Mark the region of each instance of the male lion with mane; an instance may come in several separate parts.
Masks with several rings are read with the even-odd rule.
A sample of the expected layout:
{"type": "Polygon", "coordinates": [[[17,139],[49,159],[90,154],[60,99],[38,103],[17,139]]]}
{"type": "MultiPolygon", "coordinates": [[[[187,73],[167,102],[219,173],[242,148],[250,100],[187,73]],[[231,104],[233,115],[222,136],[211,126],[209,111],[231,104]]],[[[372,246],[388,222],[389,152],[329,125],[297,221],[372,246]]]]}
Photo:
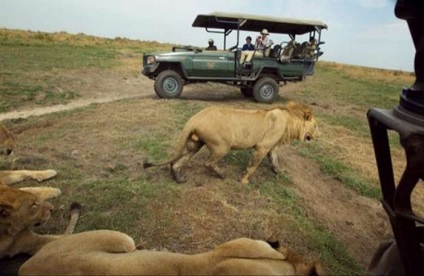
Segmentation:
{"type": "Polygon", "coordinates": [[[204,109],[190,118],[182,131],[173,157],[168,161],[161,163],[153,163],[145,162],[142,167],[161,166],[171,164],[171,171],[175,180],[180,183],[187,180],[179,173],[183,165],[205,145],[210,150],[210,155],[205,165],[220,177],[225,179],[225,174],[218,166],[217,162],[233,149],[253,149],[253,153],[248,165],[239,182],[245,184],[249,183],[249,178],[257,168],[265,156],[268,156],[272,166],[272,170],[276,173],[280,172],[277,150],[282,145],[294,140],[309,141],[318,135],[317,123],[309,106],[300,103],[290,102],[284,106],[278,106],[265,110],[251,110],[215,107],[211,107],[204,109]]]}
{"type": "Polygon", "coordinates": [[[132,238],[120,232],[105,230],[98,230],[74,234],[48,244],[19,268],[19,275],[322,275],[323,271],[320,263],[309,263],[304,261],[302,257],[291,250],[284,247],[275,239],[268,242],[246,238],[239,238],[220,245],[207,252],[191,255],[163,251],[137,250],[132,238]]]}
{"type": "MultiPolygon", "coordinates": [[[[53,170],[0,170],[0,187],[2,184],[5,185],[14,184],[22,181],[30,179],[39,181],[43,181],[51,178],[57,175],[57,171],[53,170]]],[[[8,130],[0,123],[0,155],[9,156],[13,154],[16,146],[16,139],[12,133],[8,130]]]]}

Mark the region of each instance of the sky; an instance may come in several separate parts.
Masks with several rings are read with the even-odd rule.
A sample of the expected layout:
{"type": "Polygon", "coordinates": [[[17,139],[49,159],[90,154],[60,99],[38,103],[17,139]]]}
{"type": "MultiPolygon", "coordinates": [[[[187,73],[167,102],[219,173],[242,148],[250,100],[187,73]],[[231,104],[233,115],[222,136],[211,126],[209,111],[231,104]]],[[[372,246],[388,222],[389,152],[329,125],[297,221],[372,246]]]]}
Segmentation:
{"type": "MultiPolygon", "coordinates": [[[[209,38],[214,39],[218,48],[223,48],[223,35],[207,33],[204,28],[195,28],[191,26],[197,14],[207,14],[217,11],[232,12],[271,16],[318,20],[328,25],[328,30],[322,30],[322,40],[326,43],[320,47],[324,54],[320,59],[339,63],[394,70],[413,71],[415,50],[406,21],[396,18],[394,12],[395,0],[213,0],[209,1],[199,0],[0,0],[0,28],[17,29],[48,32],[58,32],[63,31],[73,34],[80,33],[111,38],[118,37],[163,42],[182,45],[206,46],[209,38]]],[[[271,34],[269,38],[278,43],[288,39],[281,35],[271,34]]],[[[235,44],[235,34],[231,34],[227,43],[227,49],[231,43],[235,44]]],[[[258,35],[256,33],[242,32],[241,37],[258,35]]]]}

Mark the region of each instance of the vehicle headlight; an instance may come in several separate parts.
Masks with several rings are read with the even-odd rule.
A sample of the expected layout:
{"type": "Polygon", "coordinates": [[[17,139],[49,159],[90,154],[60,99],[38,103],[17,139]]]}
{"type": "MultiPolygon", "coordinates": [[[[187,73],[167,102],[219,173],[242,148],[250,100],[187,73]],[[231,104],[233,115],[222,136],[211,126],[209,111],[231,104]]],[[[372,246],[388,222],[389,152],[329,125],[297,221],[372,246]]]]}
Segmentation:
{"type": "Polygon", "coordinates": [[[155,63],[156,59],[156,57],[154,56],[148,56],[146,60],[147,64],[149,65],[155,63]]]}

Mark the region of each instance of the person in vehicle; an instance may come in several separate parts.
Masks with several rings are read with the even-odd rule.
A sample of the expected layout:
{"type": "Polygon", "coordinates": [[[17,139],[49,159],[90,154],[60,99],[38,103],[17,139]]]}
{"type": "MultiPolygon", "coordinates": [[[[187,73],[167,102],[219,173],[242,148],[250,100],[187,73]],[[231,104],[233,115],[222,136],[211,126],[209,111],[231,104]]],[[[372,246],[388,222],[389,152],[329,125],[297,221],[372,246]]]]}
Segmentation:
{"type": "Polygon", "coordinates": [[[315,38],[313,37],[312,37],[308,40],[310,41],[306,43],[304,48],[303,51],[303,57],[305,60],[305,64],[307,64],[309,65],[307,69],[306,70],[307,75],[313,75],[314,73],[314,69],[313,62],[316,57],[317,43],[315,38]]]}
{"type": "Polygon", "coordinates": [[[268,56],[270,51],[270,47],[272,46],[273,42],[269,37],[269,34],[267,29],[264,29],[261,31],[261,35],[257,37],[255,45],[256,50],[255,54],[257,54],[263,56],[268,56]]]}
{"type": "Polygon", "coordinates": [[[313,58],[315,56],[315,52],[317,48],[316,41],[317,40],[313,37],[311,37],[308,44],[306,44],[305,51],[305,57],[308,58],[313,58]]]}
{"type": "Polygon", "coordinates": [[[252,42],[252,38],[249,36],[247,36],[246,39],[246,44],[243,45],[240,60],[240,64],[242,64],[245,62],[250,62],[253,56],[255,50],[255,46],[250,42],[252,42]]]}
{"type": "Polygon", "coordinates": [[[213,39],[209,39],[208,42],[209,46],[204,50],[212,51],[216,51],[217,49],[218,48],[214,45],[214,41],[213,39]]]}

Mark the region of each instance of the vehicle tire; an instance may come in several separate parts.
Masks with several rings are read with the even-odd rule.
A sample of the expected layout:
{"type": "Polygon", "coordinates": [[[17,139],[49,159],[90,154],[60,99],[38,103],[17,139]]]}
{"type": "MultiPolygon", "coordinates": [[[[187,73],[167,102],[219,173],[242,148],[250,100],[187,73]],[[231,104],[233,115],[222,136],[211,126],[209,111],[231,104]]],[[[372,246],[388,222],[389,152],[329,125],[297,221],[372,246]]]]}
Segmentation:
{"type": "Polygon", "coordinates": [[[253,96],[256,101],[262,103],[272,103],[277,99],[279,92],[279,86],[277,82],[273,78],[267,77],[263,77],[256,81],[256,82],[253,87],[253,96]]]}
{"type": "Polygon", "coordinates": [[[158,75],[155,81],[154,85],[154,89],[157,95],[161,98],[177,98],[181,95],[184,85],[184,81],[181,77],[176,71],[170,70],[165,70],[158,75]]]}
{"type": "Polygon", "coordinates": [[[243,95],[248,98],[254,97],[253,96],[253,91],[252,87],[240,87],[240,90],[243,95]]]}

